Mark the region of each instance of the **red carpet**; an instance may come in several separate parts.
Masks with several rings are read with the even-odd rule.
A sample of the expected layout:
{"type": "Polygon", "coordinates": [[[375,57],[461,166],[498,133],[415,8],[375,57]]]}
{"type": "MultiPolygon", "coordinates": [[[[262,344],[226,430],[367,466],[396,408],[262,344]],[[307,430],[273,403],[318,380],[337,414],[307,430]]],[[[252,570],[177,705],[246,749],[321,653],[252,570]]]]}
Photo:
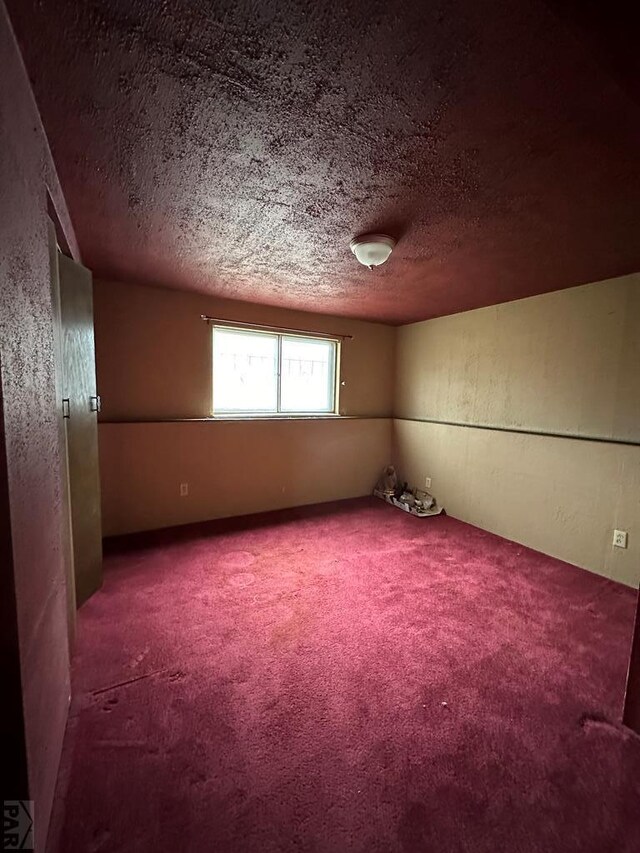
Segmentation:
{"type": "Polygon", "coordinates": [[[633,591],[447,517],[418,520],[371,498],[131,538],[107,558],[104,588],[80,612],[74,703],[66,741],[50,849],[60,853],[345,853],[464,853],[571,853],[636,853],[640,848],[640,740],[614,724],[620,714],[634,605],[633,591]]]}

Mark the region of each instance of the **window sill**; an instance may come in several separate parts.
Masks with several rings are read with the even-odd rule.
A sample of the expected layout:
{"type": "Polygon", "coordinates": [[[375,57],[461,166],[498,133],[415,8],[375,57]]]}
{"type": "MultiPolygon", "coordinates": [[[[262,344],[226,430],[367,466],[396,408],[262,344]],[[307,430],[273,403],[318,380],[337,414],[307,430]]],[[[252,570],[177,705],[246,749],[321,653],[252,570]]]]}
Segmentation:
{"type": "Polygon", "coordinates": [[[302,414],[286,413],[277,414],[273,413],[267,414],[248,414],[231,413],[227,414],[212,415],[209,419],[216,421],[259,421],[264,420],[275,421],[298,420],[333,420],[347,418],[351,416],[332,413],[316,413],[302,414]]]}

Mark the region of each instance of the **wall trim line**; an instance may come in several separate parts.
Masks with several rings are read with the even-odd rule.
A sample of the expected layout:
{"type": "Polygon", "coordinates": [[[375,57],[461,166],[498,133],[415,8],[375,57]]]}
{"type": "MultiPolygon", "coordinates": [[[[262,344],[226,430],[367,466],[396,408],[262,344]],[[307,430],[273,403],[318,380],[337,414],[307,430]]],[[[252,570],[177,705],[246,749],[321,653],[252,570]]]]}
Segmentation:
{"type": "Polygon", "coordinates": [[[625,439],[603,436],[592,436],[581,434],[557,432],[549,430],[535,430],[522,427],[512,427],[445,420],[441,419],[394,416],[393,420],[402,420],[412,422],[436,424],[465,428],[514,433],[521,434],[593,442],[632,446],[640,446],[640,440],[625,439]]]}
{"type": "Polygon", "coordinates": [[[337,422],[351,420],[392,420],[394,415],[344,415],[329,414],[325,415],[277,415],[273,416],[265,415],[245,416],[226,416],[195,418],[101,418],[97,424],[145,424],[168,423],[229,423],[266,422],[317,421],[330,421],[337,422]]]}

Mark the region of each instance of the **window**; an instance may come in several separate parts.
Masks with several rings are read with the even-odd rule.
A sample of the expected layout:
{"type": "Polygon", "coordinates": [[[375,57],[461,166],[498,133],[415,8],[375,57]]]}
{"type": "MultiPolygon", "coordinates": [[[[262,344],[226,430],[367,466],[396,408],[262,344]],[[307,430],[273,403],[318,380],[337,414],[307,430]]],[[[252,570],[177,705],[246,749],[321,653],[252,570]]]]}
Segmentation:
{"type": "Polygon", "coordinates": [[[221,327],[213,327],[213,401],[214,415],[227,414],[257,415],[262,414],[284,415],[289,414],[328,414],[337,412],[336,385],[337,352],[338,344],[337,340],[221,327]]]}

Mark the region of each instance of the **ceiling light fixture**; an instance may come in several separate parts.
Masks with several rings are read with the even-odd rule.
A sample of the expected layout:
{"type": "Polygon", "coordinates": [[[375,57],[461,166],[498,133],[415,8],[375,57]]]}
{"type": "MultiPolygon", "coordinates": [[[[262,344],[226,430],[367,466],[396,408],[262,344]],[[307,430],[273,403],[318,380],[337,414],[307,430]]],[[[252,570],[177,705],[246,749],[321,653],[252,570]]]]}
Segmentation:
{"type": "Polygon", "coordinates": [[[359,262],[371,269],[386,262],[396,244],[396,240],[389,236],[381,234],[365,234],[353,239],[350,243],[350,247],[359,262]]]}

